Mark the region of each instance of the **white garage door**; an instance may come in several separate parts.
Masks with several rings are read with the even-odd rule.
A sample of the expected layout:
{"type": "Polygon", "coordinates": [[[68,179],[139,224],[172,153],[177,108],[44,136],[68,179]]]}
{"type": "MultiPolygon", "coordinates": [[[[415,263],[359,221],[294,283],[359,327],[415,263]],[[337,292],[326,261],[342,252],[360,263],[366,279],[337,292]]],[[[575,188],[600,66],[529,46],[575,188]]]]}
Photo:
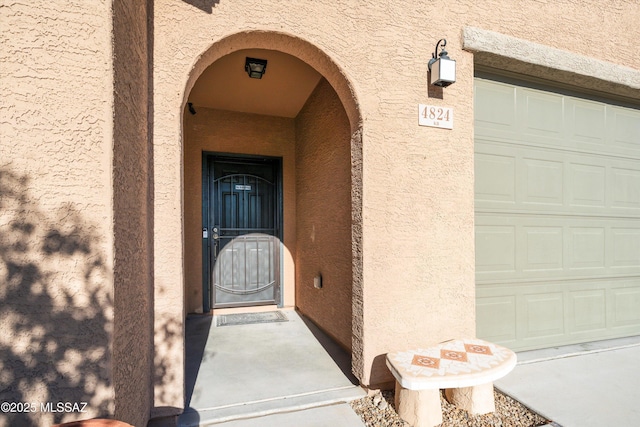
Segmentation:
{"type": "Polygon", "coordinates": [[[475,81],[475,157],[477,332],[479,337],[519,350],[531,349],[640,334],[640,109],[538,88],[531,85],[478,77],[475,81]]]}

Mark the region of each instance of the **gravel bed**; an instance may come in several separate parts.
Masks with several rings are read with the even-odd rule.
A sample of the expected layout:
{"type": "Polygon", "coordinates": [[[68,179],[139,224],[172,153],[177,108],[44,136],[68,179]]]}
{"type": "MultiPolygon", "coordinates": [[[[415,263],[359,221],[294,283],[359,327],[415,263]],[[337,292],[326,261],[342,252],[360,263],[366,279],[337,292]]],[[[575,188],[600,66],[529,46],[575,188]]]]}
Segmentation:
{"type": "MultiPolygon", "coordinates": [[[[496,412],[491,414],[473,416],[449,403],[441,396],[443,415],[443,422],[440,427],[534,427],[546,425],[549,421],[530,410],[518,402],[494,389],[496,412]]],[[[372,392],[370,396],[351,402],[351,406],[364,422],[367,427],[406,427],[410,425],[400,419],[394,408],[394,391],[372,392]]]]}

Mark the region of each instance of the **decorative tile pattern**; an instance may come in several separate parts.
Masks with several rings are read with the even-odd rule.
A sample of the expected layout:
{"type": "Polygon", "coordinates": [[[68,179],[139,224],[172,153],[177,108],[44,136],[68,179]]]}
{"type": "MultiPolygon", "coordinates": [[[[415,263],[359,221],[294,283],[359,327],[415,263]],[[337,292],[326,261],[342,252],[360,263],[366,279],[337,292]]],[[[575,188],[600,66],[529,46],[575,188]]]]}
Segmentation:
{"type": "Polygon", "coordinates": [[[451,350],[441,349],[440,354],[441,359],[446,359],[454,361],[463,362],[468,362],[467,354],[466,352],[462,352],[451,350]]]}
{"type": "Polygon", "coordinates": [[[440,365],[440,359],[431,357],[418,355],[414,355],[413,359],[411,363],[412,365],[421,366],[428,368],[435,369],[439,369],[440,365]]]}
{"type": "Polygon", "coordinates": [[[417,390],[421,389],[436,388],[465,387],[491,382],[505,375],[512,370],[516,363],[516,356],[514,352],[504,347],[478,339],[466,339],[462,340],[451,340],[429,347],[401,352],[392,352],[387,354],[387,365],[396,379],[400,382],[403,387],[417,390]]]}
{"type": "Polygon", "coordinates": [[[465,348],[466,352],[471,353],[488,355],[489,356],[493,355],[490,348],[488,346],[480,345],[469,344],[465,344],[465,348]]]}

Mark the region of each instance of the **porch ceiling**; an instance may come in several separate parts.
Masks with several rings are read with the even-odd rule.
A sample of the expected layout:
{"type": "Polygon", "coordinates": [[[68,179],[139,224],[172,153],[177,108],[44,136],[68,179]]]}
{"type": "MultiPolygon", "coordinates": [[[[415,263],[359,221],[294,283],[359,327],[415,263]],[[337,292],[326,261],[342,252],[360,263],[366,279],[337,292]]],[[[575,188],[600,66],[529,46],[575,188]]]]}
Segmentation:
{"type": "Polygon", "coordinates": [[[293,118],[297,115],[320,80],[321,76],[314,68],[293,56],[278,51],[261,49],[248,49],[234,52],[221,58],[206,69],[196,82],[189,96],[189,102],[196,106],[225,110],[293,118]],[[266,72],[261,80],[249,78],[244,68],[246,56],[268,60],[266,72]]]}

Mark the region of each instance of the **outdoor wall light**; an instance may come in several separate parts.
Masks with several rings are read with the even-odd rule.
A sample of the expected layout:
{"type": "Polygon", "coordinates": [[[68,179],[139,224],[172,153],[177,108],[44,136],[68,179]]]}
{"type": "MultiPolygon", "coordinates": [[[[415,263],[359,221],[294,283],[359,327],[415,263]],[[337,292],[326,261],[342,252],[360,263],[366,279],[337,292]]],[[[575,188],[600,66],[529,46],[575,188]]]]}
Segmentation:
{"type": "Polygon", "coordinates": [[[432,54],[432,58],[428,63],[428,68],[431,72],[431,84],[437,86],[446,87],[455,82],[456,66],[456,61],[451,59],[447,55],[447,51],[444,49],[447,43],[445,39],[440,39],[437,43],[434,53],[432,54]],[[441,49],[442,49],[438,56],[437,50],[441,43],[441,49]]]}
{"type": "Polygon", "coordinates": [[[267,60],[254,58],[246,57],[245,66],[245,70],[250,78],[261,79],[265,72],[267,64],[267,60]]]}

